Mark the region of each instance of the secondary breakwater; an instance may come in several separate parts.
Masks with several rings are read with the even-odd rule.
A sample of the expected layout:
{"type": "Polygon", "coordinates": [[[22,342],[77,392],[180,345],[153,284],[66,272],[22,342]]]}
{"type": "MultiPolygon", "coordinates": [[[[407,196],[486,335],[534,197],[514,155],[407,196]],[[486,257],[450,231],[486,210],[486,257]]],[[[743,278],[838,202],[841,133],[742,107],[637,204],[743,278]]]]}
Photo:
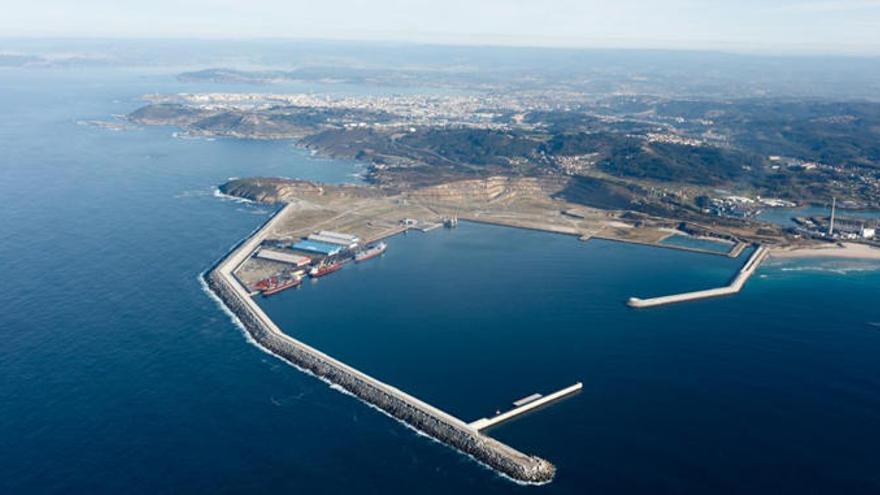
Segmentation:
{"type": "Polygon", "coordinates": [[[715,297],[730,295],[740,292],[744,285],[768,255],[769,251],[764,246],[758,246],[728,286],[717,288],[644,299],[633,297],[629,299],[627,303],[630,307],[637,308],[645,308],[701,299],[715,297]]]}
{"type": "Polygon", "coordinates": [[[546,460],[525,454],[483,434],[465,422],[400,390],[361,372],[344,363],[285,334],[252,299],[233,274],[235,268],[245,261],[272,230],[273,225],[285,216],[292,206],[288,205],[271,217],[256,233],[236,246],[230,253],[215,264],[205,275],[206,285],[238,319],[248,334],[263,348],[299,367],[335,385],[412,427],[470,456],[515,481],[527,483],[547,483],[555,476],[555,466],[546,460]]]}

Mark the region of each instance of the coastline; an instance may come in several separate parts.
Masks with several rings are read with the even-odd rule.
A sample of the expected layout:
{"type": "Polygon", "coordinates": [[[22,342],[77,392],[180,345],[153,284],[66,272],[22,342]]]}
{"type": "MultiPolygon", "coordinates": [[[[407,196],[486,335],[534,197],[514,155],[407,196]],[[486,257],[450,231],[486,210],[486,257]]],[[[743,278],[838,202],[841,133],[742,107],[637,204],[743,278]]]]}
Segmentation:
{"type": "Polygon", "coordinates": [[[777,248],[771,248],[771,257],[778,259],[814,259],[827,258],[850,259],[871,260],[880,261],[880,248],[876,248],[868,245],[855,243],[842,243],[842,245],[834,244],[777,248]]]}

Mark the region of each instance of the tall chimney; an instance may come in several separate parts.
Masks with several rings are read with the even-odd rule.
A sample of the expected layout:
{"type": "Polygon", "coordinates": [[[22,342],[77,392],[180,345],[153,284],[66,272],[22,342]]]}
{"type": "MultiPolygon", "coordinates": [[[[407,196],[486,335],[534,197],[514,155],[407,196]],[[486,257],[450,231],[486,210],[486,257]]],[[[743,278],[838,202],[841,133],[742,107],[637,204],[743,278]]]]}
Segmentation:
{"type": "Polygon", "coordinates": [[[833,198],[832,205],[830,221],[830,224],[828,234],[829,236],[833,236],[835,218],[836,202],[836,198],[833,198]]]}

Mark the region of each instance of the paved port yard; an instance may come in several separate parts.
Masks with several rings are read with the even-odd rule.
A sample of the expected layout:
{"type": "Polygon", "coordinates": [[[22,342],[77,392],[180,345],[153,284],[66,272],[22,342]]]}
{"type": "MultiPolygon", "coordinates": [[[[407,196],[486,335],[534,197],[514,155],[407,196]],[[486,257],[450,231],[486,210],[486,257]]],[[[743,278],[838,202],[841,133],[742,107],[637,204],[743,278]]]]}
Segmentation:
{"type": "MultiPolygon", "coordinates": [[[[318,188],[314,184],[294,181],[282,200],[288,201],[285,214],[276,219],[267,238],[289,246],[319,231],[331,231],[356,236],[362,240],[361,246],[411,229],[422,230],[435,226],[445,218],[454,217],[462,220],[543,231],[575,236],[585,241],[593,238],[610,240],[731,257],[739,255],[749,244],[739,240],[728,253],[660,243],[673,232],[668,222],[635,226],[623,220],[618,213],[578,206],[535,192],[538,188],[511,189],[503,184],[487,191],[482,183],[478,189],[452,190],[446,185],[390,196],[369,189],[355,190],[348,186],[325,185],[318,188]]],[[[632,298],[628,303],[631,307],[642,308],[737,293],[742,287],[735,279],[730,286],[683,294],[646,299],[632,298]]],[[[281,272],[283,268],[276,265],[267,265],[264,260],[248,259],[236,273],[242,283],[249,287],[258,281],[281,272]]],[[[319,259],[316,253],[300,253],[319,259]]],[[[742,279],[743,285],[754,270],[742,279]]]]}
{"type": "Polygon", "coordinates": [[[254,257],[251,257],[237,269],[234,273],[239,282],[250,290],[254,290],[254,284],[259,281],[281,274],[288,271],[291,272],[307,268],[297,268],[289,264],[266,260],[254,257]]]}
{"type": "MultiPolygon", "coordinates": [[[[319,188],[310,183],[293,181],[279,200],[288,202],[288,212],[276,221],[266,238],[290,245],[320,231],[332,231],[360,237],[362,246],[409,229],[419,230],[430,228],[448,217],[456,217],[462,220],[543,231],[575,236],[585,240],[597,238],[717,255],[722,253],[660,243],[671,234],[669,221],[636,227],[622,220],[618,213],[594,209],[551,198],[536,186],[514,187],[505,182],[488,189],[482,185],[473,189],[455,190],[446,185],[390,196],[364,188],[356,190],[349,186],[324,185],[319,188]],[[414,221],[414,225],[404,225],[405,218],[414,221]]],[[[255,260],[246,262],[237,274],[246,285],[273,275],[255,260]]],[[[315,258],[316,253],[297,252],[315,258]]],[[[738,251],[745,246],[741,245],[734,249],[738,251]]]]}

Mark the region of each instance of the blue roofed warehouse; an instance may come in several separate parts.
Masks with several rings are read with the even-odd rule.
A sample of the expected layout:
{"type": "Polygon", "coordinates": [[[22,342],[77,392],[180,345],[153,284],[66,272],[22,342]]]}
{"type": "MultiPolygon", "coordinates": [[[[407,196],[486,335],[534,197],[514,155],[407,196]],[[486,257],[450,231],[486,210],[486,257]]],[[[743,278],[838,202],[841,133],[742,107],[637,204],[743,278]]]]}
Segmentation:
{"type": "Polygon", "coordinates": [[[292,248],[298,250],[322,254],[329,256],[337,254],[342,250],[342,246],[335,244],[310,240],[302,240],[293,245],[292,248]]]}

